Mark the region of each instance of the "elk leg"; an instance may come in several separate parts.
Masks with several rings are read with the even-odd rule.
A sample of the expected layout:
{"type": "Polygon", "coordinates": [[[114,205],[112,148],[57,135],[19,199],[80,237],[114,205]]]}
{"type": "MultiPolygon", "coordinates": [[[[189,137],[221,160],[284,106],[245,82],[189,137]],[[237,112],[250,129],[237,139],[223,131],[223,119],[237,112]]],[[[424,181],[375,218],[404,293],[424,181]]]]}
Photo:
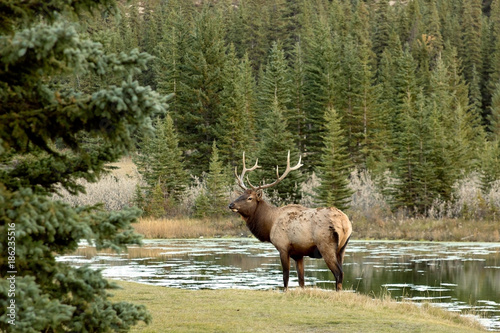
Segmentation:
{"type": "Polygon", "coordinates": [[[342,290],[343,274],[342,266],[337,260],[336,248],[337,248],[336,244],[326,244],[330,246],[319,249],[329,269],[331,270],[335,277],[336,283],[336,290],[338,291],[342,290]]]}
{"type": "Polygon", "coordinates": [[[300,258],[295,259],[296,263],[296,268],[298,277],[299,285],[302,288],[304,288],[304,258],[302,257],[298,257],[300,258]]]}
{"type": "Polygon", "coordinates": [[[287,290],[288,286],[289,279],[290,263],[290,257],[288,253],[284,252],[280,252],[280,257],[283,270],[283,280],[285,292],[287,290]]]}

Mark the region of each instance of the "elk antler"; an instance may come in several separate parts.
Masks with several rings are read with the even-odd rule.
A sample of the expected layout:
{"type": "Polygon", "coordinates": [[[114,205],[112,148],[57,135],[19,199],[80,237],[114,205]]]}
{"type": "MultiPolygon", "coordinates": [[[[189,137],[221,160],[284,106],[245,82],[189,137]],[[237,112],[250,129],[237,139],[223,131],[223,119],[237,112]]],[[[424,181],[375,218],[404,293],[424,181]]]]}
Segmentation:
{"type": "MultiPolygon", "coordinates": [[[[249,189],[245,186],[244,181],[244,177],[246,172],[248,171],[252,171],[260,167],[259,165],[258,167],[258,160],[257,158],[255,164],[252,168],[248,169],[246,168],[245,159],[245,152],[243,152],[243,168],[242,172],[240,176],[238,176],[237,171],[237,165],[235,168],[235,175],[237,179],[238,183],[238,185],[244,190],[245,190],[249,189]]],[[[251,187],[251,188],[255,190],[256,188],[250,182],[247,175],[247,181],[251,187]]]]}
{"type": "Polygon", "coordinates": [[[287,162],[286,170],[284,172],[280,177],[278,167],[277,165],[276,168],[277,179],[275,182],[268,184],[261,185],[257,188],[259,189],[263,189],[271,187],[277,184],[283,180],[288,174],[291,170],[292,171],[299,169],[304,164],[301,164],[301,156],[299,156],[299,160],[297,164],[293,167],[290,167],[290,151],[288,151],[287,162]]]}

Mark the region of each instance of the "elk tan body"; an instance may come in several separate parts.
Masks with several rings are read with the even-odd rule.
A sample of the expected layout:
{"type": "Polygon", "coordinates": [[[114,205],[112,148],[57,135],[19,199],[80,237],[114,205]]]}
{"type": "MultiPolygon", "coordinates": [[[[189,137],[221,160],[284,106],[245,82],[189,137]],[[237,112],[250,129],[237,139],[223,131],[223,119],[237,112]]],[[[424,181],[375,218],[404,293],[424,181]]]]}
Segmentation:
{"type": "MultiPolygon", "coordinates": [[[[285,290],[288,286],[290,263],[290,258],[295,259],[298,276],[299,285],[304,288],[304,270],[303,257],[308,256],[314,258],[323,258],[335,277],[337,290],[342,290],[343,274],[342,266],[346,247],[352,232],[352,226],[347,216],[335,207],[311,209],[298,205],[289,205],[282,207],[276,207],[269,204],[262,199],[262,186],[247,189],[243,184],[243,176],[245,172],[253,170],[257,167],[257,162],[251,170],[244,167],[241,177],[237,176],[240,186],[246,190],[242,195],[229,205],[230,209],[240,214],[245,221],[249,229],[259,240],[272,243],[280,253],[280,257],[283,268],[283,278],[285,290]]],[[[295,170],[301,166],[300,160],[296,167],[290,168],[288,155],[287,169],[281,177],[275,182],[271,186],[282,180],[291,170],[295,170]]]]}

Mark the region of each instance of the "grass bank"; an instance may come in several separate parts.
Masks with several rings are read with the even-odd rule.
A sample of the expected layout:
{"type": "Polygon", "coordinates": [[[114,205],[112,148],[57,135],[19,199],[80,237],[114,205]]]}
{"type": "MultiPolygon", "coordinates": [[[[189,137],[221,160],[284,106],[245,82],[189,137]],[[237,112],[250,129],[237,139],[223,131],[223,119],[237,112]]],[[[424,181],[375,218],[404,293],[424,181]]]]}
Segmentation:
{"type": "MultiPolygon", "coordinates": [[[[499,222],[484,220],[478,221],[459,219],[441,219],[437,220],[427,219],[392,219],[388,220],[376,219],[367,219],[362,216],[350,216],[353,224],[353,239],[362,239],[436,241],[500,242],[499,222]]],[[[188,238],[229,236],[234,237],[246,237],[251,235],[240,217],[236,216],[217,220],[208,220],[184,218],[172,219],[164,219],[144,218],[134,225],[135,230],[148,238],[188,238]]]]}
{"type": "Polygon", "coordinates": [[[446,332],[454,333],[465,332],[485,332],[478,323],[450,312],[427,305],[419,306],[413,304],[396,302],[389,299],[373,299],[368,296],[347,292],[340,293],[316,289],[294,289],[285,293],[276,291],[220,290],[205,290],[193,291],[161,287],[121,281],[116,283],[124,289],[112,291],[114,301],[126,301],[145,305],[153,316],[151,325],[139,324],[131,331],[148,333],[159,332],[319,332],[446,332]]]}
{"type": "Polygon", "coordinates": [[[353,225],[353,238],[359,239],[402,240],[429,241],[456,241],[479,242],[500,242],[499,221],[485,220],[445,219],[400,219],[378,220],[367,220],[362,217],[358,218],[351,218],[353,225]]]}

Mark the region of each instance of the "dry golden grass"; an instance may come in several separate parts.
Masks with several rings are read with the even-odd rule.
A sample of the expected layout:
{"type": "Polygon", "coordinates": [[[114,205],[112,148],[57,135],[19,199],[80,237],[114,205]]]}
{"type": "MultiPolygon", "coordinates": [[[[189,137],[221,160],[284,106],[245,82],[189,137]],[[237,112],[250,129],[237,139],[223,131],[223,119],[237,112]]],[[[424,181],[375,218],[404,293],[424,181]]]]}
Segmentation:
{"type": "Polygon", "coordinates": [[[122,158],[118,162],[114,163],[110,163],[109,166],[117,167],[111,171],[111,172],[113,176],[120,178],[120,177],[135,178],[135,179],[139,178],[139,174],[137,170],[137,166],[133,163],[132,159],[130,156],[126,156],[122,158]]]}
{"type": "Polygon", "coordinates": [[[391,219],[387,220],[377,219],[367,219],[359,214],[355,214],[354,216],[350,216],[355,234],[357,239],[379,239],[402,240],[419,240],[438,241],[461,241],[476,242],[480,241],[491,242],[500,242],[500,234],[498,230],[498,221],[484,220],[477,221],[473,220],[444,218],[440,219],[391,219]]]}
{"type": "MultiPolygon", "coordinates": [[[[457,219],[433,219],[369,220],[359,215],[349,216],[353,224],[353,239],[378,239],[401,240],[432,241],[471,241],[500,242],[500,233],[498,229],[498,222],[492,221],[477,221],[457,219]]],[[[216,220],[185,218],[161,219],[147,217],[140,219],[138,223],[133,224],[135,230],[146,238],[152,239],[159,238],[188,238],[234,236],[247,236],[251,235],[241,218],[236,215],[233,217],[216,220]]]]}
{"type": "Polygon", "coordinates": [[[159,219],[146,217],[140,219],[138,223],[133,224],[135,231],[141,234],[146,238],[150,239],[161,238],[196,238],[201,237],[230,236],[245,236],[249,235],[248,229],[244,225],[240,218],[228,218],[216,220],[181,218],[170,219],[164,218],[159,219]]]}

